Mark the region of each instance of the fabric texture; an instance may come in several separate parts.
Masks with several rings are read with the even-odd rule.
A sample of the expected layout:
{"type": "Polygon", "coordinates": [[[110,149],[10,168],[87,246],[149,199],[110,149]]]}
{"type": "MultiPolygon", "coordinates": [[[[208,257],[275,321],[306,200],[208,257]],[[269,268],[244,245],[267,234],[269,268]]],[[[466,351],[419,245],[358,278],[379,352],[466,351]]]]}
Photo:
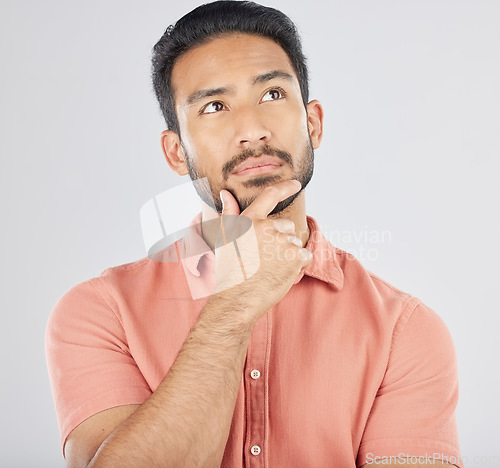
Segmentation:
{"type": "MultiPolygon", "coordinates": [[[[283,299],[260,318],[253,330],[222,467],[354,467],[383,456],[426,456],[454,460],[460,460],[454,413],[458,397],[457,365],[452,340],[444,322],[419,300],[393,287],[363,268],[354,257],[332,246],[323,236],[313,218],[308,218],[310,237],[307,247],[313,254],[313,260],[283,299]]],[[[214,254],[206,247],[198,229],[193,229],[187,238],[175,244],[176,261],[156,261],[149,258],[106,270],[100,276],[73,287],[56,304],[48,323],[46,341],[47,359],[63,446],[70,432],[85,419],[108,408],[129,404],[141,404],[153,393],[168,372],[208,297],[193,299],[192,290],[210,292],[213,288],[214,254]]]]}

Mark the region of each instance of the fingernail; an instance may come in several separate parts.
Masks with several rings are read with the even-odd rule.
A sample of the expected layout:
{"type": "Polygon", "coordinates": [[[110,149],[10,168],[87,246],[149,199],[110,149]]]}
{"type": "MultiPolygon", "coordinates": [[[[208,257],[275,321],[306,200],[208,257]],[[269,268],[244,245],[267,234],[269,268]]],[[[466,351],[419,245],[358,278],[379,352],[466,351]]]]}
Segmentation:
{"type": "Polygon", "coordinates": [[[221,191],[219,195],[223,205],[224,207],[225,201],[225,195],[223,191],[221,191]]]}
{"type": "Polygon", "coordinates": [[[296,180],[297,179],[292,179],[293,182],[300,187],[301,187],[301,185],[300,181],[296,180]]]}

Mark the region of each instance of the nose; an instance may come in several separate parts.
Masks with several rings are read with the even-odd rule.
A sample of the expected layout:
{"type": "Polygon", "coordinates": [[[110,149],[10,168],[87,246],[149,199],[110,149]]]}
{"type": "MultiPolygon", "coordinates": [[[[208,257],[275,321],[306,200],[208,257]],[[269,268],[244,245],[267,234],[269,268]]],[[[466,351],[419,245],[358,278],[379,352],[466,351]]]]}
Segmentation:
{"type": "Polygon", "coordinates": [[[240,109],[234,117],[235,119],[234,125],[235,133],[235,143],[238,145],[246,148],[268,142],[271,136],[271,133],[269,127],[257,110],[250,108],[240,109]]]}

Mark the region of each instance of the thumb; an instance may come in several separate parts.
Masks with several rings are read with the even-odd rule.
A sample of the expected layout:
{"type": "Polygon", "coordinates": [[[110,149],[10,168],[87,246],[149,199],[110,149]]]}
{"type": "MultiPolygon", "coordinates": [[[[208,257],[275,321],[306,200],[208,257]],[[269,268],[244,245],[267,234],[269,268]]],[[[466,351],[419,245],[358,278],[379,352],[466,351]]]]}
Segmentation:
{"type": "Polygon", "coordinates": [[[230,192],[226,190],[220,190],[220,196],[223,206],[222,215],[239,215],[240,211],[239,206],[236,200],[230,192]]]}

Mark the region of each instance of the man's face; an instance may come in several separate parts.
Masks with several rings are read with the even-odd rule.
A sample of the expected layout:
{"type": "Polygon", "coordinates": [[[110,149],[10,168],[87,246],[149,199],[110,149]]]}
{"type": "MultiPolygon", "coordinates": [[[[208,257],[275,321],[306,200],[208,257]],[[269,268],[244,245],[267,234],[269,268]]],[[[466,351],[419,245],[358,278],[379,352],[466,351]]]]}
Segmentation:
{"type": "MultiPolygon", "coordinates": [[[[172,82],[180,132],[180,142],[187,169],[192,179],[207,178],[211,188],[197,188],[198,192],[204,201],[221,212],[222,208],[219,196],[220,190],[227,189],[235,196],[242,212],[265,186],[289,179],[299,179],[304,189],[313,173],[313,146],[309,132],[311,127],[294,70],[284,50],[272,40],[248,34],[234,34],[215,39],[208,43],[191,49],[180,57],[174,66],[172,74],[172,82]]],[[[281,211],[292,202],[297,195],[278,204],[273,213],[281,211]]]]}

